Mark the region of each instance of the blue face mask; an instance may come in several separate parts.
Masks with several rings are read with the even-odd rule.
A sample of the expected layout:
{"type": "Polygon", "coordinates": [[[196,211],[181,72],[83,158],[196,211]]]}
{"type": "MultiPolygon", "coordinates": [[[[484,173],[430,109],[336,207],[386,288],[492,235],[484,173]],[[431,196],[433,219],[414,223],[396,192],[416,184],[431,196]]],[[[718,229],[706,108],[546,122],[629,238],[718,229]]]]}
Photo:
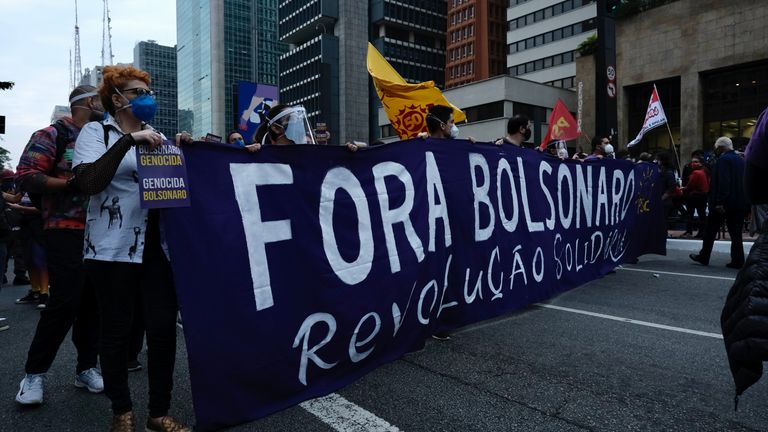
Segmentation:
{"type": "Polygon", "coordinates": [[[138,119],[144,122],[150,122],[155,116],[157,109],[157,103],[153,96],[145,95],[134,98],[130,103],[134,116],[138,119]]]}
{"type": "Polygon", "coordinates": [[[234,143],[236,146],[244,148],[245,146],[244,141],[241,139],[236,139],[234,142],[234,143]]]}
{"type": "MultiPolygon", "coordinates": [[[[147,123],[153,119],[157,110],[157,103],[154,97],[146,94],[138,96],[132,100],[129,100],[129,104],[119,109],[123,109],[130,106],[134,116],[141,121],[147,123]]],[[[126,99],[119,90],[115,89],[118,93],[126,99]]]]}

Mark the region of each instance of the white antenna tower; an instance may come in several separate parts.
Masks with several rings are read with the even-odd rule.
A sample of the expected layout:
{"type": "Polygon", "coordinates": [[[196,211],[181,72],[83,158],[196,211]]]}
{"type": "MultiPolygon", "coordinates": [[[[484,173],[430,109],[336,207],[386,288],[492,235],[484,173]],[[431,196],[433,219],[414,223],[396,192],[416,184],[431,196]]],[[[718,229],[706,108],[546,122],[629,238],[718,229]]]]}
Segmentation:
{"type": "Polygon", "coordinates": [[[103,12],[103,30],[102,49],[101,53],[102,57],[102,66],[111,65],[113,64],[113,57],[111,41],[111,19],[109,16],[109,11],[108,0],[103,0],[104,9],[103,12]]]}
{"type": "Polygon", "coordinates": [[[74,37],[75,45],[74,68],[72,79],[72,87],[79,85],[82,78],[81,53],[80,55],[80,38],[78,22],[77,5],[77,0],[75,0],[75,30],[74,37]]]}
{"type": "Polygon", "coordinates": [[[69,53],[69,79],[70,89],[68,90],[72,91],[74,87],[73,83],[74,83],[73,69],[72,60],[72,51],[70,48],[69,53]]]}

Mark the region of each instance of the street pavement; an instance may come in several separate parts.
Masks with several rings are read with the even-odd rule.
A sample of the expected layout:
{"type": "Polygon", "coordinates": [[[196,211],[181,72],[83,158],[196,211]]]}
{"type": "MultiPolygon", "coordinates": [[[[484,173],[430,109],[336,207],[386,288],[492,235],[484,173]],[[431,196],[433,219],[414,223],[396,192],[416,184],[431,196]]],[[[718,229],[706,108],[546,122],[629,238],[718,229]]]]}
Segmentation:
{"type": "MultiPolygon", "coordinates": [[[[670,250],[668,256],[643,256],[638,265],[627,265],[608,276],[558,296],[544,304],[455,331],[451,341],[428,341],[425,348],[377,370],[331,396],[299,405],[252,423],[228,430],[235,431],[644,431],[768,431],[768,379],[762,380],[741,397],[738,412],[734,412],[733,386],[720,333],[719,316],[736,271],[727,269],[728,255],[714,254],[709,267],[702,267],[686,258],[690,251],[670,250]]],[[[107,397],[89,394],[73,387],[74,350],[70,341],[65,341],[47,380],[44,406],[31,409],[20,408],[13,400],[20,381],[26,352],[39,314],[30,306],[14,305],[12,300],[25,294],[27,287],[6,286],[0,293],[0,316],[9,317],[11,329],[0,333],[0,431],[107,431],[110,415],[107,397]]],[[[186,355],[180,330],[172,414],[187,422],[194,423],[186,355]]],[[[146,417],[147,387],[146,370],[130,374],[137,417],[141,423],[146,417]]]]}

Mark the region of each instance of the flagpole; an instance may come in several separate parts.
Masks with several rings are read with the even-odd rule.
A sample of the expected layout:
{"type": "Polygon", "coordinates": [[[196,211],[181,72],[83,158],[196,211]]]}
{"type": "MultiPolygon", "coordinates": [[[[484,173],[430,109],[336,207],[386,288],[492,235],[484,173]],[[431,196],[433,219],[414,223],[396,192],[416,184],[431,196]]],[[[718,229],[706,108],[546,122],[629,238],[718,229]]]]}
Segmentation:
{"type": "Polygon", "coordinates": [[[680,159],[671,131],[670,127],[668,122],[665,122],[666,127],[667,127],[671,142],[672,148],[676,158],[677,162],[677,167],[678,173],[680,173],[681,167],[680,162],[681,164],[680,159]]]}

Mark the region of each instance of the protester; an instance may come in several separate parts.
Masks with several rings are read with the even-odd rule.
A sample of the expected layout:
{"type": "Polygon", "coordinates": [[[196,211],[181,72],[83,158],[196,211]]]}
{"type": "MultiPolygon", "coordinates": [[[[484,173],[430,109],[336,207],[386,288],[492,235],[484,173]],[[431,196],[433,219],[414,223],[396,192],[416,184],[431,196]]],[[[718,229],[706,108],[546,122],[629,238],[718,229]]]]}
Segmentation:
{"type": "MultiPolygon", "coordinates": [[[[113,416],[111,431],[134,431],[133,409],[127,376],[129,343],[135,305],[140,292],[144,310],[148,347],[149,417],[146,424],[146,431],[191,431],[169,415],[176,349],[176,318],[178,305],[169,261],[161,245],[159,211],[139,208],[139,185],[136,179],[137,162],[133,147],[137,145],[156,147],[166,138],[147,123],[153,119],[157,106],[149,86],[150,74],[130,66],[106,66],[103,71],[103,82],[98,91],[102,104],[109,114],[103,122],[93,122],[86,125],[78,138],[74,156],[74,181],[79,189],[91,196],[87,212],[88,252],[85,258],[86,273],[96,285],[99,308],[102,318],[100,355],[106,393],[112,403],[113,416]],[[103,205],[107,200],[119,205],[123,223],[115,225],[111,212],[103,212],[103,205]]],[[[176,137],[185,141],[192,140],[188,133],[176,137]]]]}
{"type": "Polygon", "coordinates": [[[85,223],[84,205],[88,197],[74,191],[71,179],[72,152],[82,127],[90,120],[101,118],[102,108],[93,86],[79,86],[72,91],[69,97],[72,117],[66,117],[32,135],[19,162],[17,176],[20,188],[31,193],[42,194],[41,205],[46,250],[50,274],[51,294],[47,307],[41,312],[36,331],[30,346],[25,367],[26,376],[21,382],[15,401],[25,405],[42,403],[44,380],[62,342],[71,328],[73,341],[78,353],[77,359],[75,385],[86,388],[93,393],[100,393],[104,388],[101,372],[97,369],[98,335],[99,317],[97,311],[94,288],[83,276],[82,255],[85,223]]]}
{"type": "MultiPolygon", "coordinates": [[[[4,275],[6,271],[5,267],[7,254],[7,244],[10,238],[11,231],[11,227],[6,217],[7,207],[5,197],[5,192],[0,199],[0,274],[4,275]]],[[[10,327],[6,318],[4,317],[0,317],[0,331],[8,330],[10,327]]],[[[0,277],[0,291],[4,283],[0,277]]]]}
{"type": "Polygon", "coordinates": [[[459,135],[459,131],[454,120],[453,108],[445,105],[435,105],[429,108],[426,118],[426,123],[430,138],[437,139],[456,139],[459,135]]]}
{"type": "MultiPolygon", "coordinates": [[[[265,145],[283,145],[306,144],[316,144],[305,110],[302,106],[290,106],[282,104],[278,104],[271,108],[264,117],[265,121],[258,128],[254,138],[254,143],[245,146],[248,151],[254,152],[258,151],[265,145]]],[[[358,150],[359,146],[352,143],[346,144],[347,149],[353,152],[358,150]]]]}
{"type": "Polygon", "coordinates": [[[708,171],[704,165],[704,153],[701,149],[691,152],[691,160],[688,164],[684,165],[682,172],[682,183],[683,187],[687,186],[689,179],[690,175],[694,170],[692,166],[695,159],[701,167],[705,168],[705,173],[708,177],[708,171]]]}
{"type": "Polygon", "coordinates": [[[606,146],[610,144],[609,138],[605,136],[596,136],[591,139],[592,153],[583,160],[587,161],[594,160],[598,160],[606,157],[606,146]]]}
{"type": "Polygon", "coordinates": [[[17,203],[9,203],[8,207],[18,213],[19,229],[19,239],[22,249],[22,259],[29,275],[30,290],[32,301],[27,301],[23,298],[17,300],[17,304],[36,303],[38,310],[46,307],[49,297],[49,277],[44,246],[44,222],[40,210],[35,206],[27,193],[22,193],[22,199],[17,203]]]}
{"type": "MultiPolygon", "coordinates": [[[[21,216],[16,210],[10,209],[6,215],[12,230],[11,236],[8,245],[8,253],[5,260],[5,267],[8,268],[9,258],[13,257],[14,274],[13,285],[17,286],[22,285],[29,285],[30,281],[27,276],[27,271],[23,254],[21,216]]],[[[15,174],[11,169],[3,169],[0,175],[0,187],[4,195],[5,200],[9,203],[20,203],[22,195],[16,191],[15,174]]],[[[39,292],[35,292],[31,290],[28,294],[16,301],[16,304],[39,303],[39,292]]],[[[3,282],[6,282],[6,277],[3,273],[2,278],[3,282]]]]}
{"type": "Polygon", "coordinates": [[[523,143],[529,140],[532,134],[530,126],[530,119],[523,115],[516,115],[509,119],[507,123],[507,133],[504,138],[495,141],[495,145],[510,144],[520,147],[523,147],[523,143]]]}
{"type": "Polygon", "coordinates": [[[732,140],[726,137],[720,137],[715,144],[715,152],[719,157],[712,172],[708,197],[709,212],[701,250],[698,254],[691,254],[689,258],[703,265],[708,265],[715,238],[723,222],[725,222],[731,239],[730,261],[726,266],[730,268],[739,269],[744,263],[744,256],[742,240],[742,231],[745,217],[748,207],[744,192],[744,159],[733,150],[732,140]]]}
{"type": "Polygon", "coordinates": [[[243,148],[245,148],[245,143],[243,137],[239,132],[235,131],[231,131],[227,136],[227,143],[233,145],[243,148]]]}
{"type": "Polygon", "coordinates": [[[662,197],[662,202],[664,209],[665,219],[667,222],[667,229],[669,230],[673,228],[670,221],[677,214],[682,196],[682,190],[679,186],[672,155],[668,152],[662,152],[656,155],[656,161],[660,167],[661,171],[662,197]]]}
{"type": "Polygon", "coordinates": [[[697,229],[696,238],[703,238],[705,217],[707,200],[707,195],[709,191],[709,179],[703,165],[698,157],[694,157],[686,167],[689,171],[686,185],[683,188],[683,202],[685,206],[687,215],[686,231],[682,236],[692,236],[694,225],[694,214],[698,215],[698,221],[695,225],[697,229]]]}
{"type": "MultiPolygon", "coordinates": [[[[736,405],[739,396],[748,388],[759,380],[763,371],[763,362],[768,360],[768,330],[764,324],[768,318],[768,311],[762,306],[768,293],[768,223],[764,222],[759,229],[760,235],[754,244],[744,266],[739,272],[726,300],[721,316],[721,327],[730,366],[736,389],[736,405]]],[[[754,205],[768,205],[768,116],[768,108],[760,115],[746,151],[745,176],[745,186],[746,198],[754,205]]]]}

